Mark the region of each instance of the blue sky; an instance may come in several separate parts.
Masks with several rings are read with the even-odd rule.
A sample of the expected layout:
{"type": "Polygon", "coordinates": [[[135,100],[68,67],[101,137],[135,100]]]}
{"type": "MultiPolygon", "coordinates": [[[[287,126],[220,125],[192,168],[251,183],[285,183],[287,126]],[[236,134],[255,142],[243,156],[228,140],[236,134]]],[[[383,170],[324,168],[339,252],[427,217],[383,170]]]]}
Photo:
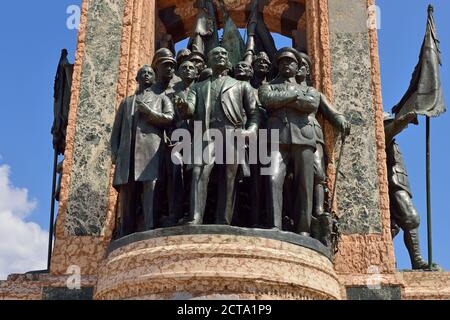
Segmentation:
{"type": "MultiPolygon", "coordinates": [[[[29,1],[8,1],[3,4],[0,21],[4,46],[0,53],[0,92],[3,100],[0,104],[0,164],[10,192],[7,199],[19,198],[23,203],[5,208],[18,216],[15,226],[20,226],[22,231],[43,239],[48,226],[51,184],[51,170],[53,154],[51,139],[53,83],[56,65],[62,48],[68,48],[70,62],[74,59],[77,31],[68,29],[65,23],[70,15],[65,12],[69,6],[80,4],[81,0],[29,1]]],[[[378,0],[381,11],[381,28],[379,32],[379,39],[384,106],[387,111],[399,101],[409,84],[411,74],[416,64],[425,29],[427,4],[431,2],[435,7],[435,17],[441,44],[443,62],[442,75],[446,101],[450,102],[450,0],[427,1],[423,0],[378,0]]],[[[450,115],[445,113],[442,117],[432,120],[432,191],[434,260],[450,271],[450,235],[450,217],[447,201],[450,197],[450,193],[446,182],[450,181],[450,171],[447,166],[450,153],[447,148],[450,128],[450,115]]],[[[423,219],[420,229],[422,249],[425,259],[427,254],[426,241],[425,147],[425,132],[424,121],[418,126],[412,126],[398,138],[406,160],[414,196],[414,202],[423,219]]],[[[400,235],[395,241],[395,249],[399,268],[403,269],[411,267],[400,235]]],[[[46,259],[44,250],[35,250],[33,267],[44,268],[46,263],[38,267],[46,259]]],[[[26,245],[26,239],[22,239],[22,250],[26,245]]],[[[281,47],[285,45],[281,39],[277,44],[281,47]]],[[[14,271],[27,271],[19,268],[15,267],[14,271]]],[[[2,266],[0,260],[0,280],[2,266]]],[[[11,234],[11,243],[15,240],[11,234]]]]}

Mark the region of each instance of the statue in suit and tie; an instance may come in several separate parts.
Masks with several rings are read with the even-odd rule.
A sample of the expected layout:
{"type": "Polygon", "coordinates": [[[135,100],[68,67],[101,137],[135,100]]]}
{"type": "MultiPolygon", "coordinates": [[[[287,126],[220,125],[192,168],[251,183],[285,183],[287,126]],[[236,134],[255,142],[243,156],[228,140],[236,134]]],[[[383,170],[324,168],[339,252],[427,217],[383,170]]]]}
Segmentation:
{"type": "Polygon", "coordinates": [[[208,53],[208,61],[212,71],[212,76],[208,79],[193,85],[186,99],[180,98],[175,98],[175,104],[184,118],[191,118],[194,122],[194,127],[200,125],[202,134],[205,138],[199,137],[194,134],[194,145],[192,173],[191,198],[189,224],[202,224],[204,215],[207,197],[207,189],[212,169],[216,166],[219,181],[217,193],[216,223],[230,225],[234,214],[237,180],[239,168],[243,164],[235,158],[231,161],[226,161],[231,150],[235,155],[239,153],[235,141],[227,145],[224,138],[230,133],[240,135],[256,135],[258,127],[258,114],[255,91],[248,82],[239,81],[229,76],[228,73],[231,67],[226,49],[220,47],[216,47],[208,53]],[[217,150],[219,144],[211,143],[213,139],[213,131],[216,139],[218,134],[222,136],[224,143],[222,147],[226,150],[217,150]],[[204,161],[203,150],[207,150],[209,161],[204,161]],[[194,149],[196,145],[203,146],[200,153],[194,149]],[[217,157],[220,152],[223,156],[223,164],[217,157]]]}

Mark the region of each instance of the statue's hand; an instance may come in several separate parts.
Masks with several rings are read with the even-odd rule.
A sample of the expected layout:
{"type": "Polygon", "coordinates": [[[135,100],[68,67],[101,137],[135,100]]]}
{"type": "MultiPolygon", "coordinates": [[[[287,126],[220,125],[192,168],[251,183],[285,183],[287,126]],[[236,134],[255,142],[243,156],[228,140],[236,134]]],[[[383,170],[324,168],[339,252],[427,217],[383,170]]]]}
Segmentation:
{"type": "Polygon", "coordinates": [[[351,126],[350,124],[343,115],[339,116],[338,115],[338,119],[339,129],[342,135],[347,136],[349,136],[351,132],[351,126]]]}
{"type": "Polygon", "coordinates": [[[257,133],[257,130],[253,128],[248,128],[250,129],[245,129],[241,131],[242,136],[247,137],[256,137],[257,133]]]}
{"type": "Polygon", "coordinates": [[[188,107],[188,103],[182,98],[178,96],[175,96],[174,99],[174,103],[176,107],[182,110],[186,110],[188,107]]]}

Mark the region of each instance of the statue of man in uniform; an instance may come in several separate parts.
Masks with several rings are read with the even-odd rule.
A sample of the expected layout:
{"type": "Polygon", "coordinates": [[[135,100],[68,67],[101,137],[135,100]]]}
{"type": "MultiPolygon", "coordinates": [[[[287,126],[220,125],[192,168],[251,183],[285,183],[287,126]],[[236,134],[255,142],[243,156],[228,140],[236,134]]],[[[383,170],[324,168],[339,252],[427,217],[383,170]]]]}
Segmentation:
{"type": "Polygon", "coordinates": [[[298,84],[295,78],[298,72],[301,61],[297,53],[294,49],[286,47],[279,50],[276,55],[276,62],[279,72],[277,77],[268,84],[262,85],[259,90],[259,98],[261,103],[268,112],[269,117],[267,126],[269,130],[279,130],[279,151],[272,151],[271,166],[274,170],[269,178],[268,196],[269,200],[269,213],[273,220],[273,226],[278,229],[282,229],[283,189],[288,166],[292,165],[294,177],[294,191],[297,196],[295,207],[299,215],[297,227],[297,233],[309,237],[313,202],[314,166],[314,153],[316,149],[316,140],[312,122],[308,115],[317,112],[320,100],[318,92],[312,88],[298,84]],[[308,104],[304,102],[307,98],[308,104]]]}
{"type": "MultiPolygon", "coordinates": [[[[330,246],[332,228],[333,223],[331,214],[325,210],[325,191],[327,179],[326,172],[326,165],[324,147],[325,144],[323,130],[315,115],[311,114],[309,119],[312,119],[317,143],[316,150],[314,154],[314,200],[313,217],[317,220],[318,230],[317,239],[321,241],[325,246],[330,246]]],[[[323,93],[320,93],[320,100],[318,112],[336,128],[342,135],[350,135],[350,125],[344,115],[336,110],[323,93]]],[[[310,71],[312,68],[312,63],[310,57],[301,51],[299,54],[302,60],[302,66],[304,66],[297,75],[296,79],[299,84],[308,84],[310,81],[310,71]]]]}
{"type": "MultiPolygon", "coordinates": [[[[267,126],[269,130],[279,130],[279,151],[272,153],[272,168],[276,168],[269,178],[269,213],[273,220],[274,228],[282,229],[283,189],[288,166],[292,168],[294,179],[292,192],[296,195],[294,207],[296,211],[295,224],[296,230],[300,235],[310,236],[314,196],[315,176],[315,163],[318,158],[316,154],[319,136],[317,136],[315,115],[318,111],[323,99],[322,94],[306,83],[308,69],[304,59],[296,49],[286,47],[279,50],[276,55],[276,61],[278,72],[278,76],[268,84],[262,85],[259,90],[259,99],[268,112],[269,117],[267,126]],[[303,77],[298,84],[299,73],[303,77]]],[[[343,131],[348,131],[348,125],[344,118],[335,117],[339,127],[343,131]]]]}
{"type": "Polygon", "coordinates": [[[409,254],[411,261],[412,269],[421,269],[425,270],[429,268],[428,263],[422,258],[420,250],[419,232],[418,229],[420,222],[420,216],[413,204],[411,191],[408,177],[402,154],[396,141],[395,137],[407,127],[410,120],[406,118],[402,122],[396,119],[388,113],[384,113],[384,119],[386,148],[389,190],[391,222],[391,229],[393,239],[399,232],[401,228],[404,233],[404,242],[409,254]]]}
{"type": "MultiPolygon", "coordinates": [[[[162,176],[162,162],[164,155],[164,129],[172,123],[174,115],[173,105],[169,98],[163,92],[157,93],[154,88],[155,76],[153,69],[145,64],[139,71],[136,79],[140,86],[135,95],[125,98],[121,103],[117,112],[112,132],[111,143],[112,159],[116,167],[113,184],[119,192],[119,203],[122,220],[119,233],[121,237],[125,236],[136,231],[136,200],[139,199],[142,204],[144,219],[144,230],[153,229],[155,225],[154,208],[154,198],[156,183],[162,176]],[[142,187],[142,195],[138,192],[142,187]]],[[[163,58],[158,61],[158,65],[173,62],[168,58],[163,58]]]]}

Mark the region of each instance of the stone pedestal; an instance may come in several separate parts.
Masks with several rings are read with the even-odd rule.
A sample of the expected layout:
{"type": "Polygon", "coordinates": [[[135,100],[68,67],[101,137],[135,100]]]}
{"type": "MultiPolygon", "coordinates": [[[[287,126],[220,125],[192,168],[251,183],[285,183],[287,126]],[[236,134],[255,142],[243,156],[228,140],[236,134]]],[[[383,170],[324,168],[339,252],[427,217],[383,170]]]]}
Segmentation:
{"type": "Polygon", "coordinates": [[[267,230],[246,230],[232,227],[200,226],[194,230],[182,227],[136,234],[112,244],[109,254],[100,267],[97,285],[94,295],[95,299],[297,299],[341,299],[341,287],[326,249],[317,241],[292,234],[267,230]]]}

